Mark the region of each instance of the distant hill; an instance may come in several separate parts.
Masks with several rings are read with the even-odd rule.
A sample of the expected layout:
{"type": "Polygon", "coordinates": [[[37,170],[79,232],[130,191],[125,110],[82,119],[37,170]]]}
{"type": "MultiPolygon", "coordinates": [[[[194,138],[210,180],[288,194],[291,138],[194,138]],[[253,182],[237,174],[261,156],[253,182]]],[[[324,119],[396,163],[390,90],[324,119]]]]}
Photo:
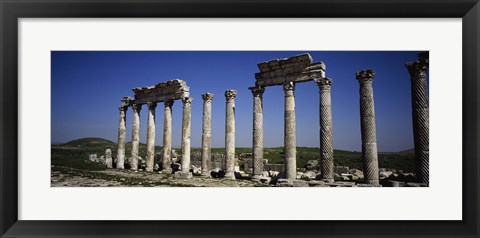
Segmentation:
{"type": "Polygon", "coordinates": [[[62,146],[79,147],[89,147],[91,146],[95,147],[100,146],[111,146],[115,145],[115,143],[109,140],[108,140],[101,138],[90,137],[88,138],[84,138],[70,141],[66,143],[62,144],[62,146]]]}
{"type": "Polygon", "coordinates": [[[410,149],[398,152],[398,153],[403,154],[414,154],[415,152],[414,148],[410,149]]]}

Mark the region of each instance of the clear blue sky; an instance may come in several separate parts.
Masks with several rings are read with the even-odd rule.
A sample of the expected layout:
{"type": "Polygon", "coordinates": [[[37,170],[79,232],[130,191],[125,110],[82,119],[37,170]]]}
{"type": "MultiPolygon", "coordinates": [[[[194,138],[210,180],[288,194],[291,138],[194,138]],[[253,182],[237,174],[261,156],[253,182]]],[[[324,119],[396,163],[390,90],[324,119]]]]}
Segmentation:
{"type": "MultiPolygon", "coordinates": [[[[355,71],[365,69],[375,69],[376,76],[373,82],[375,105],[378,151],[398,151],[413,148],[410,84],[410,78],[404,63],[417,60],[418,52],[408,51],[259,51],[145,51],[141,52],[129,51],[53,51],[51,55],[52,89],[52,130],[51,139],[53,143],[64,142],[85,137],[101,137],[116,142],[119,117],[118,107],[123,96],[133,96],[132,88],[152,85],[172,79],[184,79],[190,88],[190,94],[194,99],[192,106],[191,146],[196,148],[201,146],[203,100],[201,98],[201,93],[210,92],[215,95],[212,104],[212,147],[224,147],[225,107],[224,90],[233,88],[239,92],[236,98],[236,147],[251,147],[252,137],[253,97],[248,87],[255,85],[254,73],[258,72],[257,63],[279,58],[284,58],[303,53],[311,53],[314,62],[323,61],[326,65],[326,75],[333,80],[331,93],[332,103],[334,148],[339,149],[361,151],[359,99],[359,85],[355,77],[355,71]]],[[[295,94],[298,146],[319,147],[319,99],[318,88],[314,82],[297,83],[295,94]]],[[[283,145],[283,126],[284,96],[282,86],[275,86],[266,88],[264,95],[264,147],[275,147],[283,145]]],[[[181,101],[176,101],[173,106],[173,147],[181,146],[181,127],[182,105],[181,101]]],[[[156,145],[163,145],[163,103],[157,106],[156,115],[156,145]]],[[[141,143],[146,142],[147,107],[143,106],[141,113],[141,143]]],[[[127,141],[131,141],[132,113],[131,107],[127,112],[127,141]]]]}

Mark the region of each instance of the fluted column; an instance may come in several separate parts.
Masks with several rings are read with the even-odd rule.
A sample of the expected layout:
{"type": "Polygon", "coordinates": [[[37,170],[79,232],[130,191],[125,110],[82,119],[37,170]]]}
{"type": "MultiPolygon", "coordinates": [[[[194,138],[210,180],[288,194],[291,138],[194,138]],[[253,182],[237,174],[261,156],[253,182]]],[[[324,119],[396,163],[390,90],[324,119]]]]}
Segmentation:
{"type": "Polygon", "coordinates": [[[407,63],[406,66],[410,74],[411,80],[412,110],[413,126],[414,140],[417,181],[429,185],[429,108],[427,84],[427,72],[429,61],[428,51],[419,55],[419,61],[407,63]]]}
{"type": "Polygon", "coordinates": [[[253,176],[261,176],[264,169],[263,166],[263,106],[263,94],[265,89],[262,87],[253,87],[249,89],[252,91],[253,99],[253,140],[252,144],[253,166],[253,176]]]}
{"type": "Polygon", "coordinates": [[[360,85],[360,108],[361,128],[362,146],[363,168],[365,182],[374,185],[379,185],[378,152],[377,154],[376,132],[375,119],[374,102],[372,82],[376,72],[372,70],[363,70],[356,73],[356,78],[360,85]]]}
{"type": "Polygon", "coordinates": [[[226,112],[225,135],[225,142],[226,164],[226,171],[225,178],[235,179],[234,169],[235,163],[235,103],[234,99],[237,94],[237,90],[226,90],[225,94],[226,100],[226,112]]]}
{"type": "Polygon", "coordinates": [[[152,172],[153,170],[154,160],[154,156],[155,150],[154,152],[155,142],[155,112],[157,104],[156,102],[149,102],[147,103],[148,109],[148,118],[147,139],[147,145],[146,166],[146,171],[148,172],[152,172]]]}
{"type": "Polygon", "coordinates": [[[171,165],[171,161],[172,139],[172,108],[174,101],[172,100],[168,100],[164,102],[164,121],[163,142],[163,154],[162,171],[165,173],[170,173],[172,172],[171,165]]]}
{"type": "Polygon", "coordinates": [[[140,131],[140,113],[142,106],[141,104],[134,104],[132,105],[133,115],[132,138],[132,142],[131,159],[130,163],[132,171],[133,170],[138,170],[138,161],[139,151],[140,131]]]}
{"type": "Polygon", "coordinates": [[[295,110],[295,101],[294,96],[295,82],[288,82],[283,85],[285,96],[284,126],[284,141],[285,159],[284,163],[285,177],[287,179],[296,179],[296,133],[295,110]]]}
{"type": "Polygon", "coordinates": [[[331,88],[332,80],[328,78],[322,78],[316,82],[319,88],[320,98],[320,137],[320,165],[321,175],[322,179],[325,179],[330,181],[334,181],[334,169],[333,146],[332,116],[331,105],[331,88]]]}
{"type": "Polygon", "coordinates": [[[120,115],[119,121],[118,136],[117,157],[117,159],[116,168],[124,169],[125,153],[126,133],[126,112],[128,108],[128,106],[121,106],[117,109],[119,109],[120,115]]]}
{"type": "Polygon", "coordinates": [[[201,172],[203,176],[209,176],[209,164],[211,160],[211,105],[214,95],[215,94],[210,93],[206,93],[201,95],[204,102],[203,107],[203,113],[202,136],[202,165],[201,172]]]}
{"type": "Polygon", "coordinates": [[[182,174],[187,175],[185,174],[190,174],[190,151],[191,123],[191,104],[193,100],[193,98],[189,97],[186,97],[182,98],[183,105],[182,126],[182,141],[181,145],[182,151],[181,170],[182,174]]]}

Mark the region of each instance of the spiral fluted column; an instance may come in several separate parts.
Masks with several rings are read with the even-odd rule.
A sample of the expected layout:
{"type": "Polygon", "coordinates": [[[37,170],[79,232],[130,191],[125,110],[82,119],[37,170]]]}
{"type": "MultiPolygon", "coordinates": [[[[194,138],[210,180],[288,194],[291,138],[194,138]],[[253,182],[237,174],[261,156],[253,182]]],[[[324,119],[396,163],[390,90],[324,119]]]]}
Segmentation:
{"type": "Polygon", "coordinates": [[[263,132],[263,94],[265,89],[262,87],[254,87],[250,89],[253,96],[253,108],[254,106],[253,115],[253,140],[252,144],[253,166],[253,176],[261,176],[264,170],[263,165],[263,141],[264,137],[263,132]]]}
{"type": "Polygon", "coordinates": [[[328,78],[323,78],[316,81],[318,88],[319,86],[320,102],[320,156],[320,160],[319,162],[321,174],[322,179],[333,181],[334,179],[334,169],[333,146],[333,138],[332,121],[331,98],[331,88],[332,80],[328,78]]]}

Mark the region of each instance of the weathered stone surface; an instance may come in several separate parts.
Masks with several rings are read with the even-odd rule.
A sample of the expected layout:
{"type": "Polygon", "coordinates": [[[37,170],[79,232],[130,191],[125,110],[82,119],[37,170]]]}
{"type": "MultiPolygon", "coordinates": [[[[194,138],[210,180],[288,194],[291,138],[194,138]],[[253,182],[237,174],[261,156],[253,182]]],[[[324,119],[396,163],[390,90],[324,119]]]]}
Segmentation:
{"type": "Polygon", "coordinates": [[[211,150],[211,117],[212,119],[211,110],[211,106],[214,94],[210,93],[206,93],[201,95],[204,102],[203,107],[203,113],[202,136],[202,153],[201,174],[205,176],[210,176],[209,170],[210,172],[211,150]]]}
{"type": "Polygon", "coordinates": [[[169,100],[173,100],[180,99],[185,97],[189,97],[189,88],[183,80],[176,79],[165,82],[160,83],[150,87],[134,88],[132,90],[135,94],[135,100],[134,98],[135,103],[140,104],[144,104],[150,102],[163,102],[169,100]]]}
{"type": "Polygon", "coordinates": [[[193,174],[190,172],[188,172],[178,171],[174,173],[174,177],[177,179],[191,179],[193,178],[193,174]]]}
{"type": "Polygon", "coordinates": [[[285,101],[284,122],[284,136],[285,160],[284,162],[286,179],[296,179],[296,139],[295,110],[295,106],[294,93],[295,83],[289,82],[284,84],[285,101]]]}
{"type": "Polygon", "coordinates": [[[90,154],[89,156],[89,160],[93,162],[97,162],[97,154],[90,154]]]}
{"type": "Polygon", "coordinates": [[[142,106],[141,104],[133,104],[132,106],[133,116],[132,137],[132,143],[131,158],[132,158],[130,162],[131,168],[133,170],[138,170],[139,151],[140,135],[140,113],[142,106]]]}
{"type": "Polygon", "coordinates": [[[172,173],[171,168],[172,160],[171,156],[172,144],[172,107],[175,101],[171,100],[166,100],[164,103],[164,124],[163,145],[163,154],[162,167],[162,171],[166,173],[172,173]]]}
{"type": "Polygon", "coordinates": [[[327,179],[333,181],[334,166],[333,149],[333,136],[332,121],[331,98],[331,88],[332,80],[328,78],[320,78],[322,79],[315,80],[319,88],[320,100],[320,139],[320,165],[321,175],[323,179],[327,179]]]}
{"type": "Polygon", "coordinates": [[[105,153],[105,157],[106,163],[107,168],[113,168],[113,162],[111,149],[106,149],[105,153]]]}
{"type": "Polygon", "coordinates": [[[144,169],[148,172],[152,172],[153,170],[154,160],[154,156],[155,150],[154,152],[155,138],[155,115],[157,103],[155,102],[149,102],[147,103],[148,109],[148,114],[147,125],[148,123],[147,132],[147,142],[146,169],[144,169]]]}
{"type": "Polygon", "coordinates": [[[259,175],[264,171],[263,164],[263,105],[263,99],[264,87],[253,87],[248,89],[252,90],[251,91],[253,96],[253,129],[252,156],[253,154],[253,173],[255,177],[259,175]]]}
{"type": "Polygon", "coordinates": [[[225,141],[226,173],[225,177],[231,179],[235,179],[234,171],[235,161],[235,103],[234,99],[237,94],[237,90],[225,90],[226,104],[226,112],[225,135],[225,141]]]}
{"type": "Polygon", "coordinates": [[[182,129],[182,145],[181,143],[182,151],[181,170],[183,178],[187,179],[192,178],[186,175],[190,173],[190,153],[191,145],[190,147],[191,127],[191,105],[193,98],[189,97],[184,97],[183,99],[182,97],[183,106],[182,129]]]}
{"type": "Polygon", "coordinates": [[[318,168],[318,164],[319,164],[318,160],[309,160],[304,167],[307,171],[316,170],[318,168]]]}
{"type": "MultiPolygon", "coordinates": [[[[128,108],[128,105],[123,107],[123,105],[118,108],[120,113],[119,125],[118,132],[118,136],[117,155],[116,168],[122,169],[124,168],[125,156],[126,131],[126,112],[128,108]]],[[[124,97],[122,100],[122,104],[127,102],[128,97],[124,97]]]]}
{"type": "Polygon", "coordinates": [[[356,78],[360,85],[360,109],[362,144],[363,171],[365,175],[365,182],[374,185],[379,185],[378,158],[376,138],[375,113],[374,108],[374,102],[372,82],[376,72],[372,70],[361,70],[356,73],[356,78]]]}
{"type": "Polygon", "coordinates": [[[411,79],[412,110],[415,152],[416,172],[417,181],[424,184],[429,185],[429,104],[428,97],[427,76],[427,72],[429,64],[429,52],[423,52],[419,54],[419,60],[414,62],[407,63],[406,66],[409,72],[411,79]]]}

